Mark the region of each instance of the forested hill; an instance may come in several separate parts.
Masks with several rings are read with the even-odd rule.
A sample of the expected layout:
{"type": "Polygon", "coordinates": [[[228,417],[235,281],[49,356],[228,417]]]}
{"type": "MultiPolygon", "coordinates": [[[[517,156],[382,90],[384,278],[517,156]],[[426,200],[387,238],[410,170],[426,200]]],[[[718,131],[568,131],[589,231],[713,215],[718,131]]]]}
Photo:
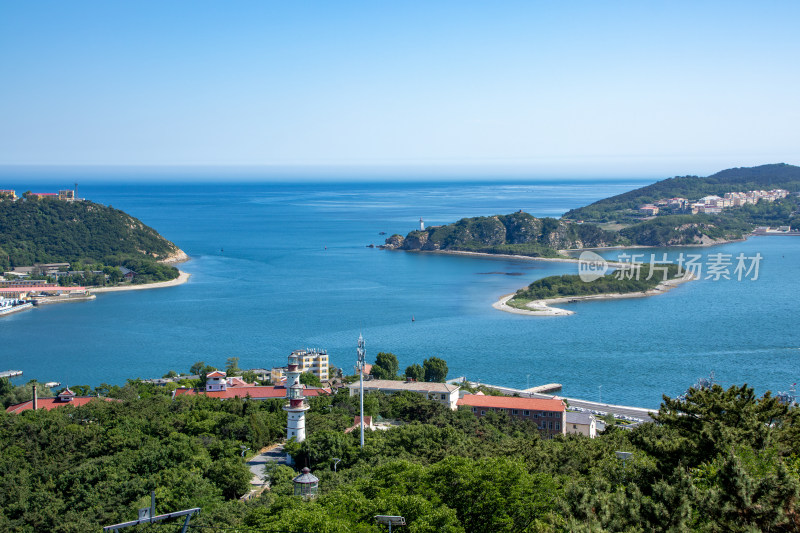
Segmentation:
{"type": "Polygon", "coordinates": [[[786,189],[792,192],[800,191],[800,167],[783,163],[749,167],[734,168],[721,171],[707,177],[685,176],[669,178],[641,188],[595,202],[587,206],[572,210],[566,213],[563,218],[573,220],[607,221],[616,219],[627,210],[635,210],[641,205],[672,197],[683,197],[693,201],[708,195],[722,195],[728,192],[744,192],[752,190],[786,189]]]}
{"type": "Polygon", "coordinates": [[[464,218],[452,224],[430,227],[424,230],[413,231],[405,237],[394,235],[387,239],[385,248],[409,250],[452,250],[550,257],[555,256],[560,249],[607,246],[616,242],[619,237],[612,232],[605,231],[592,224],[581,224],[550,218],[537,218],[521,211],[512,214],[484,217],[464,218]]]}
{"type": "Polygon", "coordinates": [[[157,231],[131,216],[120,210],[88,201],[77,201],[71,202],[52,199],[29,199],[23,200],[0,200],[0,266],[4,271],[17,266],[28,266],[38,263],[69,262],[91,263],[118,266],[127,262],[154,263],[178,252],[178,247],[161,236],[157,231]]]}

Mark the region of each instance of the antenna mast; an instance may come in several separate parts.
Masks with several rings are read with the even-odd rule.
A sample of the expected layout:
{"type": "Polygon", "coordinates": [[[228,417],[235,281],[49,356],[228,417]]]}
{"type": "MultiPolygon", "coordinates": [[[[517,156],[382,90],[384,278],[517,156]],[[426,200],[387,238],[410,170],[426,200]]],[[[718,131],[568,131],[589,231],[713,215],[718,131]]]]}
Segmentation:
{"type": "Polygon", "coordinates": [[[365,341],[360,333],[358,340],[357,349],[357,367],[359,371],[360,381],[360,445],[362,449],[364,445],[364,411],[363,388],[363,374],[365,362],[365,341]]]}

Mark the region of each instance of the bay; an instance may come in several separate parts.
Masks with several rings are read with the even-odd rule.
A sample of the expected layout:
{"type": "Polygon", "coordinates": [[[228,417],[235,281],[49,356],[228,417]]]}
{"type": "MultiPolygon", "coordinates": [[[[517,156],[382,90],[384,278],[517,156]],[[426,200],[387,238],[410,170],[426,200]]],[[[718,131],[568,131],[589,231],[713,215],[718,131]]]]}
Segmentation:
{"type": "MultiPolygon", "coordinates": [[[[573,264],[386,251],[366,247],[394,233],[404,234],[417,227],[421,216],[427,225],[450,223],[462,217],[503,214],[522,209],[537,216],[559,216],[567,210],[648,183],[634,180],[430,183],[172,183],[166,180],[139,184],[96,181],[81,185],[80,196],[122,209],[157,229],[193,258],[179,267],[193,275],[187,284],[165,289],[99,294],[93,302],[46,306],[0,319],[0,369],[23,369],[24,378],[75,384],[124,383],[125,379],[159,377],[170,370],[185,371],[198,360],[223,368],[227,357],[239,357],[241,368],[283,366],[290,351],[302,347],[327,348],[333,364],[352,372],[358,333],[366,338],[368,361],[380,351],[397,353],[402,368],[432,355],[444,358],[454,376],[517,387],[554,382],[564,384],[563,395],[656,408],[663,394],[674,396],[713,370],[721,385],[748,383],[759,392],[785,390],[797,379],[800,335],[795,324],[800,270],[800,239],[789,237],[761,237],[691,252],[762,255],[758,280],[699,279],[658,297],[570,304],[575,316],[532,318],[495,311],[490,305],[499,297],[547,275],[577,272],[573,264]]],[[[43,182],[34,186],[6,177],[18,190],[63,188],[63,184],[43,182]]]]}

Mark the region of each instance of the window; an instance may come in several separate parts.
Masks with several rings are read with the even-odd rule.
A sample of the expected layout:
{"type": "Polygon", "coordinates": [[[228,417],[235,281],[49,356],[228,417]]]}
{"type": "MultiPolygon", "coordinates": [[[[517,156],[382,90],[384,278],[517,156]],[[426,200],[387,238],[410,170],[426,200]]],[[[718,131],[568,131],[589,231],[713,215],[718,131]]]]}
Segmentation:
{"type": "Polygon", "coordinates": [[[553,423],[551,420],[549,423],[549,429],[553,429],[553,423]]]}
{"type": "Polygon", "coordinates": [[[513,415],[518,415],[518,411],[517,409],[513,409],[512,412],[513,415]]]}
{"type": "Polygon", "coordinates": [[[573,429],[577,429],[577,425],[573,424],[573,429]]]}
{"type": "Polygon", "coordinates": [[[472,407],[472,409],[473,413],[477,413],[478,409],[477,411],[477,407],[472,407]]]}
{"type": "Polygon", "coordinates": [[[560,423],[558,422],[555,423],[555,428],[556,430],[560,430],[560,423]]]}
{"type": "Polygon", "coordinates": [[[485,410],[481,410],[481,415],[485,415],[485,410]]]}
{"type": "Polygon", "coordinates": [[[447,398],[446,394],[441,394],[441,398],[442,400],[446,400],[447,398]]]}

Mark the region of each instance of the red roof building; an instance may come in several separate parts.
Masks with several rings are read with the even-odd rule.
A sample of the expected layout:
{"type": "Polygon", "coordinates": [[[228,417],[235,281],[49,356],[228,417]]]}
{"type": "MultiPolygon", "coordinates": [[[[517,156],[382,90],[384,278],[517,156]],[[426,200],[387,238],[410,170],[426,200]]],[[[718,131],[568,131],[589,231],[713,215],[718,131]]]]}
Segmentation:
{"type": "Polygon", "coordinates": [[[550,438],[554,435],[566,433],[566,407],[563,401],[559,399],[544,399],[468,394],[458,400],[457,405],[467,407],[478,417],[485,416],[489,411],[504,412],[514,418],[532,421],[538,425],[543,438],[550,438]]]}
{"type": "MultiPolygon", "coordinates": [[[[50,410],[61,407],[68,406],[78,407],[86,404],[93,400],[112,401],[120,401],[112,398],[103,398],[95,396],[87,396],[79,397],[74,395],[69,399],[65,399],[60,396],[53,398],[38,398],[36,401],[37,404],[36,409],[41,409],[50,410]]],[[[34,400],[21,403],[7,407],[5,412],[12,413],[19,413],[25,411],[34,409],[34,400]]]]}
{"type": "MultiPolygon", "coordinates": [[[[248,386],[236,386],[228,388],[224,390],[204,391],[198,392],[190,388],[179,388],[174,391],[173,398],[184,395],[195,395],[199,394],[214,398],[228,399],[237,397],[244,398],[248,397],[254,400],[262,400],[286,397],[286,387],[246,385],[248,386]]],[[[332,390],[328,388],[305,388],[304,393],[307,397],[332,394],[332,390]]]]}

